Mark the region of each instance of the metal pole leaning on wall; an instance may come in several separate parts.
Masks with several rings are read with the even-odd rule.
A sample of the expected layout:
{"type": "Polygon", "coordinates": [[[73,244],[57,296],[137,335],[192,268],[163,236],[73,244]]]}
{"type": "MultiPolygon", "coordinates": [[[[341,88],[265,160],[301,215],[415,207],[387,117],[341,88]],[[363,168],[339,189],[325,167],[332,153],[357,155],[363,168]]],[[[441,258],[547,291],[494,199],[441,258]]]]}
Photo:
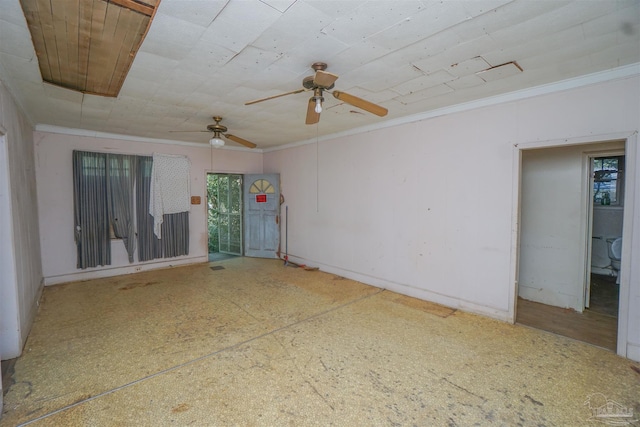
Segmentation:
{"type": "Polygon", "coordinates": [[[286,205],[285,208],[285,216],[286,214],[285,223],[285,260],[284,265],[287,266],[288,264],[288,205],[286,205]]]}

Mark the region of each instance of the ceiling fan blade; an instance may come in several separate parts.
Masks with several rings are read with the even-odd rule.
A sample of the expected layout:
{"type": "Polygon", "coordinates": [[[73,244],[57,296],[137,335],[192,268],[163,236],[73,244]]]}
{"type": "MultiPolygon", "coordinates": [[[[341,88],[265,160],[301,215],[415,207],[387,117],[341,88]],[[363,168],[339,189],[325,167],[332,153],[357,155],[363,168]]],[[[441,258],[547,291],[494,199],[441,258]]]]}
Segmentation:
{"type": "Polygon", "coordinates": [[[245,103],[245,105],[250,105],[261,102],[281,97],[293,94],[301,93],[307,89],[302,88],[304,89],[300,89],[293,91],[272,96],[259,99],[251,101],[245,103]]]}
{"type": "Polygon", "coordinates": [[[319,122],[320,118],[320,114],[315,112],[316,103],[314,97],[309,98],[306,120],[305,124],[314,124],[319,122]]]}
{"type": "Polygon", "coordinates": [[[255,148],[257,145],[249,141],[230,134],[224,134],[225,137],[235,142],[245,146],[249,148],[255,148]]]}
{"type": "Polygon", "coordinates": [[[333,91],[332,93],[335,98],[357,107],[379,116],[381,117],[387,115],[388,111],[386,108],[352,95],[343,92],[337,91],[333,91]]]}
{"type": "Polygon", "coordinates": [[[338,75],[327,72],[321,70],[317,70],[314,77],[313,83],[318,86],[325,88],[331,87],[338,78],[338,75]]]}
{"type": "Polygon", "coordinates": [[[174,130],[170,130],[167,132],[174,133],[180,133],[197,132],[209,132],[211,131],[205,130],[194,130],[182,131],[174,130]]]}

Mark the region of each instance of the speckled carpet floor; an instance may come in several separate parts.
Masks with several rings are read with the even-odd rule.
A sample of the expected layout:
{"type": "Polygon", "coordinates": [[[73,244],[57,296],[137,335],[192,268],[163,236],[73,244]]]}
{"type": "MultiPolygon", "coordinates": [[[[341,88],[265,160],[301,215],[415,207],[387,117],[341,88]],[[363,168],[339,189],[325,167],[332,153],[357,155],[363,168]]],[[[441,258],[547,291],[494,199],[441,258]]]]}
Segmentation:
{"type": "Polygon", "coordinates": [[[553,334],[472,315],[368,286],[326,273],[286,267],[278,260],[234,258],[218,262],[47,287],[23,355],[15,361],[0,426],[188,426],[373,426],[402,425],[433,426],[563,426],[596,425],[604,419],[592,418],[600,407],[612,421],[614,408],[624,408],[632,417],[614,419],[636,423],[640,415],[640,365],[605,350],[553,334]]]}

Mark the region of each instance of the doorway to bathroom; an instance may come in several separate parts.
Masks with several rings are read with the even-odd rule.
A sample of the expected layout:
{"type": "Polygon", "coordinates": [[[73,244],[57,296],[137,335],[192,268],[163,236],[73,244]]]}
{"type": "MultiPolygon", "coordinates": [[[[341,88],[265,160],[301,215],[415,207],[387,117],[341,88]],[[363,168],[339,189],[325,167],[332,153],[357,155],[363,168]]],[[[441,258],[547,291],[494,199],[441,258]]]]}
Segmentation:
{"type": "MultiPolygon", "coordinates": [[[[621,181],[624,168],[625,140],[615,140],[603,142],[589,142],[522,149],[520,167],[521,176],[519,209],[520,221],[518,256],[516,322],[584,341],[616,352],[618,331],[619,292],[608,261],[599,258],[602,252],[592,252],[593,246],[611,239],[616,233],[606,227],[618,227],[622,236],[622,187],[617,184],[614,195],[611,181],[594,182],[596,169],[609,171],[615,157],[623,172],[618,175],[621,181]],[[592,260],[601,263],[602,274],[591,275],[592,260]],[[606,221],[616,209],[620,212],[619,223],[606,221]],[[611,202],[612,197],[619,197],[615,202],[611,202]],[[603,239],[592,239],[592,235],[603,239]]],[[[597,176],[604,176],[606,172],[599,172],[597,176]]]]}

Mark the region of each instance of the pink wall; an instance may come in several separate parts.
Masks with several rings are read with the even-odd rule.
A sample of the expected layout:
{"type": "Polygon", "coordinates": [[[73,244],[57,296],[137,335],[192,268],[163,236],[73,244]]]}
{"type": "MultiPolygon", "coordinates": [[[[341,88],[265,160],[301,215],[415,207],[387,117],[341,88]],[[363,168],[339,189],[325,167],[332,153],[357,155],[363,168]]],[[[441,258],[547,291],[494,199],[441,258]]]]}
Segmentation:
{"type": "MultiPolygon", "coordinates": [[[[601,140],[598,135],[621,134],[631,135],[640,128],[640,77],[628,78],[540,95],[444,115],[373,131],[267,152],[264,157],[264,171],[281,173],[282,190],[289,208],[288,246],[291,259],[370,284],[432,301],[513,322],[516,282],[520,145],[525,144],[530,149],[553,140],[560,146],[575,138],[601,140]]],[[[629,325],[628,334],[624,331],[628,348],[621,352],[636,360],[640,358],[640,272],[628,267],[629,311],[623,322],[629,325]]],[[[640,232],[629,243],[630,260],[640,258],[640,232]]],[[[636,208],[635,219],[629,227],[640,227],[636,208]]],[[[640,160],[629,159],[640,172],[640,160]]]]}
{"type": "Polygon", "coordinates": [[[512,148],[509,137],[515,133],[516,112],[507,104],[478,112],[442,117],[337,139],[265,154],[265,172],[279,172],[289,211],[289,250],[291,255],[329,271],[410,295],[504,318],[509,309],[509,281],[511,229],[512,148]],[[300,170],[306,171],[301,179],[300,170]],[[316,165],[318,169],[316,191],[316,165]]]}
{"type": "Polygon", "coordinates": [[[32,125],[0,81],[0,130],[3,140],[0,144],[0,167],[0,228],[0,358],[5,359],[17,357],[21,352],[37,310],[37,303],[43,286],[39,238],[33,139],[32,125]]]}
{"type": "Polygon", "coordinates": [[[222,173],[262,173],[262,153],[224,149],[212,151],[207,145],[199,146],[143,142],[121,139],[112,139],[38,131],[34,133],[36,156],[36,168],[40,214],[40,239],[43,257],[43,274],[47,285],[69,281],[116,275],[186,263],[207,262],[206,187],[206,173],[211,171],[222,173]],[[201,205],[191,205],[190,218],[190,247],[188,256],[156,260],[140,263],[129,264],[124,246],[120,240],[112,240],[112,265],[84,270],[76,269],[76,250],[73,234],[72,150],[79,150],[128,154],[150,155],[154,152],[185,155],[191,160],[191,194],[201,196],[201,205]]]}

